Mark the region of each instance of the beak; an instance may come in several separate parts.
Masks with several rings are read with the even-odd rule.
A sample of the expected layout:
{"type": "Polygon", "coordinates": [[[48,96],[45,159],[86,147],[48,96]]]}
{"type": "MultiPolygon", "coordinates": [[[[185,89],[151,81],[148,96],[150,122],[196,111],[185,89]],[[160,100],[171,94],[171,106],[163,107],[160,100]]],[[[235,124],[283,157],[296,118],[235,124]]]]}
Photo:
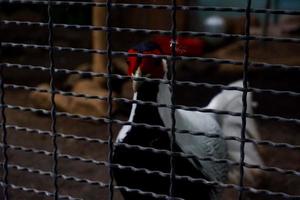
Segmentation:
{"type": "MultiPolygon", "coordinates": [[[[139,81],[133,80],[133,91],[136,92],[138,91],[138,89],[142,83],[143,82],[139,81]]],[[[136,78],[141,77],[141,73],[140,68],[139,66],[133,75],[132,73],[132,77],[136,78]]]]}
{"type": "MultiPolygon", "coordinates": [[[[133,75],[132,73],[132,77],[136,78],[143,77],[148,77],[152,76],[150,74],[144,75],[142,73],[140,69],[140,68],[139,66],[133,75]]],[[[137,92],[140,87],[143,83],[143,81],[139,81],[133,80],[133,91],[136,92],[137,92]]]]}

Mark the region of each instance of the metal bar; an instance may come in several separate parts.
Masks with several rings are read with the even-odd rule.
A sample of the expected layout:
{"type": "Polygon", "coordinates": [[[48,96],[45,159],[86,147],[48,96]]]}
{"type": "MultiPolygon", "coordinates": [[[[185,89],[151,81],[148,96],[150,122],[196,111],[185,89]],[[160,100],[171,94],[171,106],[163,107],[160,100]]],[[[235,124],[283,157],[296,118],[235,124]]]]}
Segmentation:
{"type": "MultiPolygon", "coordinates": [[[[4,159],[3,172],[2,178],[4,182],[3,183],[2,188],[3,186],[3,194],[4,200],[9,200],[8,187],[9,182],[8,181],[8,176],[9,172],[8,167],[8,161],[7,144],[8,146],[7,139],[6,121],[5,108],[5,97],[4,78],[4,67],[2,66],[0,66],[0,95],[1,111],[1,115],[2,121],[1,119],[2,144],[3,142],[2,154],[4,159]]],[[[2,42],[0,39],[0,55],[2,58],[2,50],[3,52],[2,46],[2,42]]],[[[2,23],[0,23],[0,30],[2,30],[2,23]]]]}
{"type": "MultiPolygon", "coordinates": [[[[113,140],[112,119],[112,111],[113,107],[112,98],[112,86],[111,79],[110,75],[112,74],[112,33],[110,28],[112,23],[111,20],[112,14],[111,10],[112,4],[111,0],[107,0],[106,3],[107,12],[106,21],[106,25],[108,29],[107,34],[107,59],[107,65],[108,77],[107,81],[108,95],[107,99],[108,103],[108,112],[107,110],[108,116],[108,144],[109,148],[108,157],[109,163],[111,166],[113,159],[113,153],[114,147],[113,140]]],[[[110,175],[109,184],[109,193],[108,198],[109,200],[113,200],[114,193],[113,176],[113,170],[110,166],[109,169],[109,177],[110,175]]]]}
{"type": "MultiPolygon", "coordinates": [[[[242,101],[243,107],[241,115],[242,124],[241,131],[240,154],[240,168],[239,166],[240,175],[239,186],[242,188],[244,186],[244,169],[245,147],[245,143],[246,135],[245,137],[247,118],[246,119],[247,107],[247,101],[248,75],[249,55],[249,40],[245,40],[244,53],[244,60],[243,81],[243,86],[244,90],[243,92],[242,101]]],[[[246,17],[245,24],[245,35],[248,36],[250,35],[250,25],[251,17],[250,13],[251,5],[251,0],[247,0],[246,12],[245,13],[246,17]]],[[[239,200],[243,200],[243,188],[239,192],[239,200]]]]}
{"type": "Polygon", "coordinates": [[[49,47],[48,52],[49,59],[50,73],[51,103],[51,128],[52,134],[53,154],[53,178],[54,194],[53,199],[58,200],[59,196],[59,191],[57,174],[58,172],[58,160],[57,156],[58,148],[57,144],[56,123],[56,111],[55,94],[56,96],[55,89],[55,74],[54,53],[53,34],[53,30],[52,9],[52,1],[48,0],[48,7],[47,11],[48,17],[48,43],[49,47]]]}
{"type": "Polygon", "coordinates": [[[177,10],[177,4],[176,0],[172,0],[171,25],[171,64],[170,69],[171,75],[171,79],[169,87],[171,95],[171,113],[170,111],[171,125],[170,146],[171,153],[170,158],[170,179],[169,194],[171,198],[171,200],[173,200],[173,199],[175,195],[174,183],[175,179],[175,162],[173,153],[175,148],[176,142],[176,137],[175,133],[176,121],[175,115],[176,109],[174,105],[176,104],[175,93],[176,70],[176,60],[174,59],[176,56],[176,52],[177,30],[177,22],[176,18],[177,10]]]}

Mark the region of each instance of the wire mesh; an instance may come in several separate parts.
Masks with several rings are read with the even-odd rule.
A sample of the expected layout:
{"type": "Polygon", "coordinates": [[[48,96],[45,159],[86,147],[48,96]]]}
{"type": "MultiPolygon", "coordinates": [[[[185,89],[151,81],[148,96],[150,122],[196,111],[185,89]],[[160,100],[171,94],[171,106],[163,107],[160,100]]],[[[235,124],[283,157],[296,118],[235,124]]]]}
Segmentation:
{"type": "Polygon", "coordinates": [[[54,199],[58,200],[58,185],[57,181],[58,165],[57,153],[58,149],[57,142],[56,137],[57,139],[56,130],[56,110],[55,95],[57,95],[53,92],[56,90],[55,87],[55,66],[54,59],[53,38],[53,32],[52,11],[52,4],[51,0],[49,0],[48,3],[48,31],[49,57],[50,74],[51,80],[50,79],[51,94],[51,125],[53,148],[53,174],[54,194],[54,199]]]}
{"type": "Polygon", "coordinates": [[[252,169],[274,176],[284,176],[294,180],[300,177],[300,172],[296,165],[289,169],[283,166],[264,166],[245,162],[245,146],[251,144],[259,148],[268,148],[283,151],[299,153],[300,148],[299,141],[290,142],[272,141],[268,139],[255,139],[246,137],[246,126],[249,119],[261,120],[262,125],[269,122],[284,123],[292,127],[300,125],[299,117],[274,114],[248,113],[247,97],[250,93],[280,97],[299,98],[300,92],[289,89],[262,88],[248,84],[250,69],[263,69],[273,71],[299,73],[300,68],[299,63],[286,64],[252,61],[250,54],[252,42],[299,44],[300,38],[285,36],[251,35],[251,15],[261,14],[270,15],[283,15],[300,16],[300,10],[267,9],[253,8],[251,0],[245,1],[245,8],[235,7],[222,7],[195,5],[183,5],[174,0],[166,4],[119,3],[109,0],[105,2],[79,1],[6,0],[2,5],[17,6],[43,6],[47,8],[47,23],[40,20],[17,19],[1,17],[1,31],[11,27],[47,29],[48,40],[46,45],[37,42],[9,41],[1,38],[1,52],[3,59],[0,64],[1,116],[1,142],[2,156],[0,160],[2,177],[0,182],[4,199],[13,199],[19,191],[34,194],[26,198],[81,199],[105,199],[122,199],[117,191],[137,194],[146,199],[184,199],[176,196],[175,180],[185,180],[192,183],[197,183],[224,190],[228,189],[237,192],[236,199],[255,199],[259,197],[268,199],[300,199],[300,193],[294,192],[289,193],[279,188],[270,188],[262,189],[245,183],[245,170],[252,169]],[[219,33],[203,31],[182,31],[177,28],[178,12],[186,12],[190,13],[194,11],[227,13],[231,12],[245,15],[245,26],[244,33],[219,33]],[[219,38],[244,42],[243,60],[238,59],[176,55],[177,40],[179,36],[219,38]],[[242,87],[210,82],[206,79],[194,81],[177,80],[177,63],[182,61],[196,61],[202,64],[225,65],[239,66],[243,68],[243,83],[242,87]],[[239,91],[242,95],[242,110],[238,112],[227,110],[220,110],[197,106],[185,106],[177,103],[178,87],[196,88],[203,87],[212,90],[239,91]],[[218,117],[223,116],[239,117],[241,121],[240,136],[227,136],[177,128],[176,113],[178,109],[188,111],[214,114],[218,117]],[[176,152],[176,134],[188,135],[239,142],[239,161],[217,158],[210,155],[196,156],[189,152],[176,152]],[[176,166],[175,159],[178,157],[216,164],[225,164],[239,169],[239,182],[233,183],[176,174],[176,166]],[[113,9],[161,10],[170,12],[170,30],[113,26],[113,9]],[[141,58],[165,59],[170,61],[169,71],[171,75],[169,79],[142,77],[134,77],[119,73],[114,70],[114,58],[134,56],[141,58]],[[156,35],[167,35],[171,37],[171,55],[158,54],[129,53],[123,49],[115,49],[113,45],[116,40],[113,36],[118,33],[149,36],[156,35]],[[171,93],[171,105],[164,104],[153,101],[135,100],[115,95],[114,84],[115,80],[167,84],[171,93]],[[169,149],[161,149],[140,145],[115,142],[116,130],[125,125],[154,131],[158,130],[170,133],[169,149]],[[119,120],[114,113],[114,104],[128,107],[135,105],[170,109],[171,127],[140,122],[128,121],[124,118],[119,120]],[[156,155],[168,155],[170,167],[168,172],[141,167],[124,165],[113,162],[114,149],[120,147],[140,152],[149,152],[156,155]],[[104,26],[70,23],[55,23],[55,9],[62,7],[97,7],[106,9],[106,17],[104,26]],[[170,183],[167,194],[119,185],[114,180],[114,169],[126,172],[168,178],[170,183]],[[107,49],[98,49],[87,47],[60,45],[55,40],[55,30],[72,31],[94,31],[106,33],[107,49]],[[77,69],[73,67],[56,64],[59,53],[71,53],[75,60],[77,53],[87,55],[94,54],[107,57],[106,72],[99,72],[77,69]],[[85,79],[105,78],[107,91],[106,95],[90,94],[82,92],[59,89],[59,78],[63,76],[77,75],[85,79]],[[107,105],[106,115],[98,116],[74,113],[70,111],[60,111],[56,103],[59,97],[84,99],[86,101],[96,100],[107,105]],[[33,84],[15,83],[5,77],[8,70],[28,71],[33,74],[47,72],[49,76],[49,88],[40,88],[33,84]],[[38,52],[36,50],[47,52],[49,63],[35,65],[34,57],[31,63],[20,63],[7,59],[4,54],[8,49],[38,52]],[[11,101],[11,96],[6,93],[16,95],[20,92],[31,92],[50,95],[50,109],[37,108],[25,102],[11,101]],[[107,126],[104,139],[93,133],[86,134],[75,131],[81,124],[85,127],[94,126],[93,132],[104,132],[99,127],[103,125],[107,126]],[[18,115],[28,118],[29,114],[35,114],[36,124],[16,123],[11,116],[18,115]],[[34,145],[34,141],[38,136],[46,140],[51,138],[51,145],[39,146],[34,145]],[[26,177],[31,177],[32,183],[26,184],[15,177],[20,173],[26,177]],[[38,123],[45,123],[44,116],[50,117],[50,131],[38,123]],[[45,157],[51,158],[39,166],[32,164],[45,157]],[[64,123],[73,128],[73,133],[66,133],[64,123]],[[75,192],[65,187],[69,183],[78,188],[75,192]],[[24,143],[10,139],[19,137],[29,141],[24,143]],[[68,149],[68,145],[79,148],[72,152],[68,149]],[[26,162],[21,161],[15,155],[21,155],[26,162]],[[48,178],[41,182],[39,176],[48,178]],[[50,186],[45,180],[53,180],[50,186]],[[43,165],[52,166],[52,171],[43,165]],[[99,181],[99,172],[104,179],[99,181]],[[99,150],[99,145],[106,147],[99,150]],[[81,189],[93,187],[97,189],[81,189]],[[59,122],[64,117],[66,121],[59,122]],[[77,166],[83,170],[78,171],[77,166]]]}
{"type": "MultiPolygon", "coordinates": [[[[241,134],[240,155],[240,177],[239,184],[242,188],[244,186],[244,170],[245,150],[245,143],[244,141],[246,137],[246,125],[247,119],[246,121],[247,103],[247,98],[248,72],[249,52],[249,40],[246,39],[245,43],[244,52],[244,57],[243,78],[243,87],[245,90],[242,97],[243,109],[241,115],[242,125],[241,130],[241,134]]],[[[245,26],[245,32],[246,36],[250,36],[250,21],[251,19],[250,12],[252,0],[248,0],[245,13],[246,17],[245,26]]],[[[239,200],[243,199],[243,188],[239,192],[239,200]]]]}
{"type": "Polygon", "coordinates": [[[3,194],[5,199],[7,199],[8,193],[8,166],[7,168],[8,163],[7,146],[7,135],[6,124],[5,107],[3,106],[5,103],[4,98],[5,92],[4,87],[4,83],[3,68],[1,68],[0,71],[1,80],[0,84],[1,90],[1,108],[2,124],[1,122],[2,128],[2,144],[3,142],[2,150],[2,154],[4,158],[3,165],[3,172],[4,170],[3,179],[4,183],[3,184],[3,194]]]}

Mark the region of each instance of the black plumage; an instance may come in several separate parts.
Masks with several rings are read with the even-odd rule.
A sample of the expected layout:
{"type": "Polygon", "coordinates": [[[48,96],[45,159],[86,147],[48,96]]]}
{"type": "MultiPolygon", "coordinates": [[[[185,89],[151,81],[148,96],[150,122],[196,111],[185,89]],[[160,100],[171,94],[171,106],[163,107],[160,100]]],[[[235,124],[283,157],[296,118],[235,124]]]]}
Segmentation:
{"type": "MultiPolygon", "coordinates": [[[[170,156],[162,153],[156,153],[134,149],[129,149],[123,146],[116,145],[114,151],[113,162],[119,164],[126,166],[132,166],[138,168],[146,168],[155,171],[160,171],[166,173],[170,173],[170,156]]],[[[159,194],[169,195],[170,179],[169,177],[162,177],[159,175],[149,175],[143,172],[136,172],[114,168],[114,176],[118,185],[145,191],[153,192],[159,194]]],[[[131,127],[122,142],[128,144],[167,150],[170,150],[170,138],[168,133],[157,129],[148,129],[141,127],[131,127]]],[[[209,198],[210,193],[213,188],[203,184],[200,182],[192,183],[185,179],[182,180],[176,179],[174,183],[175,196],[188,200],[210,199],[209,198]]],[[[146,123],[152,125],[159,125],[164,126],[163,122],[160,117],[157,107],[146,105],[137,105],[133,119],[133,122],[140,123],[146,123]]],[[[175,165],[175,171],[176,175],[181,175],[190,176],[196,178],[203,178],[207,179],[201,172],[200,166],[195,167],[187,158],[176,156],[174,161],[175,165]]],[[[156,101],[158,90],[158,83],[150,83],[144,82],[140,87],[137,93],[137,99],[144,101],[156,101]]],[[[139,193],[122,191],[123,196],[125,200],[151,200],[155,198],[154,197],[137,194],[139,193]]],[[[175,147],[175,152],[183,152],[177,144],[175,147]]]]}

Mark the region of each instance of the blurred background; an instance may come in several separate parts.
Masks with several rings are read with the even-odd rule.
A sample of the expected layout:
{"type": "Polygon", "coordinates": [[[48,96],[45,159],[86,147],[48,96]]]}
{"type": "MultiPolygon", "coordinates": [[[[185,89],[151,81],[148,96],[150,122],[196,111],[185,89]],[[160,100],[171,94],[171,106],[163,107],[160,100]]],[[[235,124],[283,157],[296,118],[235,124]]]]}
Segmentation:
{"type": "MultiPolygon", "coordinates": [[[[1,65],[4,71],[5,93],[5,103],[11,106],[4,110],[7,118],[8,144],[12,146],[8,150],[10,168],[8,179],[11,184],[50,191],[54,190],[51,177],[16,169],[15,165],[47,171],[52,171],[52,156],[34,152],[40,150],[53,151],[52,138],[47,131],[51,131],[51,116],[41,110],[23,109],[28,107],[46,110],[51,110],[49,87],[50,78],[48,50],[34,45],[48,45],[47,12],[47,3],[11,0],[1,2],[0,12],[1,24],[0,39],[2,43],[1,52],[1,65]],[[36,86],[40,92],[31,90],[36,86]],[[25,148],[31,149],[26,152],[25,148]]],[[[264,176],[258,180],[257,188],[296,195],[300,195],[300,159],[299,155],[300,143],[300,118],[299,95],[300,59],[299,55],[300,45],[300,16],[293,14],[275,14],[259,12],[260,9],[291,10],[299,12],[300,4],[299,0],[252,0],[252,8],[257,11],[251,13],[251,34],[263,38],[273,37],[280,38],[293,38],[294,40],[267,41],[255,40],[250,41],[250,61],[254,63],[263,63],[274,64],[273,67],[250,66],[248,75],[251,87],[284,91],[292,91],[296,95],[265,93],[254,93],[254,98],[257,103],[255,113],[294,119],[293,122],[257,119],[262,139],[274,142],[294,145],[294,149],[278,148],[259,144],[260,152],[267,166],[281,168],[285,170],[294,170],[293,173],[264,172],[264,176]]],[[[78,177],[84,180],[98,181],[98,186],[76,181],[59,179],[59,191],[61,195],[68,195],[85,199],[108,199],[108,188],[99,187],[99,182],[109,183],[108,168],[99,161],[107,161],[109,148],[106,141],[109,137],[107,124],[99,121],[74,119],[62,116],[57,116],[57,132],[67,135],[58,136],[58,148],[61,155],[67,154],[89,159],[85,162],[60,156],[58,163],[59,174],[78,177]],[[92,143],[86,137],[96,139],[92,143]]],[[[63,93],[56,95],[57,111],[97,117],[107,117],[107,104],[102,98],[108,96],[106,80],[100,73],[106,73],[107,58],[99,54],[80,51],[54,51],[54,64],[58,70],[55,75],[55,87],[63,93]],[[101,97],[92,99],[68,96],[66,92],[101,97]],[[69,70],[78,70],[76,73],[69,70]]],[[[192,9],[194,10],[179,10],[177,14],[177,30],[228,34],[226,38],[203,36],[194,37],[204,41],[201,57],[243,61],[245,41],[240,39],[244,33],[245,13],[232,11],[208,11],[192,9]]],[[[60,0],[53,3],[52,14],[54,26],[54,46],[106,50],[106,32],[100,30],[105,28],[106,8],[89,5],[87,0],[87,5],[77,4],[71,5],[67,3],[59,5],[60,0]],[[76,27],[70,25],[82,25],[76,27]]],[[[130,31],[114,29],[112,33],[112,51],[125,51],[138,43],[158,36],[158,34],[146,34],[135,30],[139,29],[171,30],[171,10],[144,8],[127,8],[120,6],[112,6],[112,27],[135,29],[130,31]]],[[[200,83],[227,84],[243,77],[243,65],[236,65],[184,60],[176,62],[177,79],[183,81],[191,81],[200,83]]],[[[211,98],[221,90],[216,88],[177,86],[176,102],[181,105],[202,107],[207,105],[211,98]]],[[[178,5],[194,6],[246,8],[246,1],[238,0],[225,1],[217,0],[178,0],[178,5]]],[[[132,99],[131,81],[112,78],[113,97],[132,99]]],[[[130,103],[113,102],[113,118],[126,121],[131,107],[130,103]]],[[[127,75],[126,56],[113,56],[113,74],[127,75]]],[[[48,197],[17,190],[9,189],[10,199],[48,199],[48,197]]],[[[122,4],[140,4],[171,5],[171,1],[161,0],[124,0],[112,2],[122,4]]],[[[221,199],[233,199],[238,194],[228,188],[221,199]]],[[[270,199],[268,196],[247,194],[245,199],[270,199]]],[[[121,126],[113,123],[113,129],[115,136],[121,126]]],[[[116,191],[115,200],[123,199],[116,191]]],[[[3,162],[3,153],[0,158],[3,162]]],[[[0,175],[4,174],[1,168],[0,175]]]]}

